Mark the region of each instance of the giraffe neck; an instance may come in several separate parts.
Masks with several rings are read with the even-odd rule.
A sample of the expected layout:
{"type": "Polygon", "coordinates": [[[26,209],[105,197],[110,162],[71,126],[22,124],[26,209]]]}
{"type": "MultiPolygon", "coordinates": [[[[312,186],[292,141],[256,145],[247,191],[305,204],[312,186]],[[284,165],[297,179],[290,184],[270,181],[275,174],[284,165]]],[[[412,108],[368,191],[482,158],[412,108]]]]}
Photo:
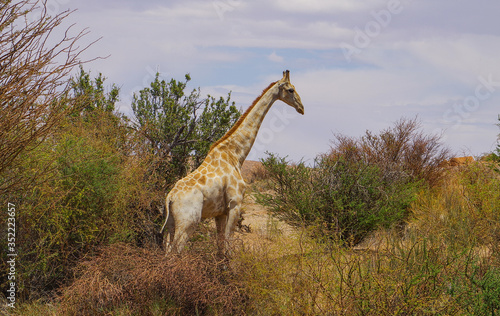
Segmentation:
{"type": "Polygon", "coordinates": [[[236,125],[236,129],[232,129],[223,137],[221,142],[214,147],[220,150],[230,153],[236,160],[240,168],[250,151],[254,143],[261,125],[266,115],[273,104],[277,99],[279,90],[277,83],[273,83],[263,93],[253,104],[245,114],[240,123],[236,125]]]}

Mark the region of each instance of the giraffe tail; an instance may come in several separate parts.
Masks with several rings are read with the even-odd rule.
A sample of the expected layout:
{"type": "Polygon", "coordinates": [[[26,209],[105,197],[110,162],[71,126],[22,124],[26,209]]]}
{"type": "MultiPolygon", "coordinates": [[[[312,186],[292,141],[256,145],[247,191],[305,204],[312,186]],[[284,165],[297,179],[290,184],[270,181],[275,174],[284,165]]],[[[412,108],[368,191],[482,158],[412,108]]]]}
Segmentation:
{"type": "Polygon", "coordinates": [[[160,234],[164,234],[163,233],[167,224],[168,218],[169,218],[170,208],[171,202],[168,196],[167,195],[165,206],[165,221],[160,231],[160,234]]]}

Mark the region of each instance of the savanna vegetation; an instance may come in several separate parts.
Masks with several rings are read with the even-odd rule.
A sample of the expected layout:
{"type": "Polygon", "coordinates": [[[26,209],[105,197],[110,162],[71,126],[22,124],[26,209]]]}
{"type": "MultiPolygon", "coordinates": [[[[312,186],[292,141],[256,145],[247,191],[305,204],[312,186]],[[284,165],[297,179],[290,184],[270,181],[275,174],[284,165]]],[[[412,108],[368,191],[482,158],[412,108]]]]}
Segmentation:
{"type": "Polygon", "coordinates": [[[103,74],[91,74],[79,58],[82,48],[77,44],[85,33],[67,34],[53,47],[45,40],[69,13],[48,17],[42,1],[4,1],[0,6],[0,201],[5,215],[0,217],[0,263],[1,313],[16,315],[427,315],[500,315],[500,194],[499,147],[482,160],[453,168],[440,164],[451,155],[438,136],[425,134],[417,119],[403,118],[378,133],[368,131],[360,137],[335,135],[329,152],[319,155],[311,166],[272,154],[262,161],[264,167],[249,191],[270,212],[269,229],[251,244],[234,243],[231,257],[218,257],[213,229],[202,225],[183,254],[165,257],[159,230],[163,219],[163,198],[176,180],[201,163],[211,144],[226,132],[240,115],[229,95],[224,98],[202,96],[199,89],[188,91],[189,74],[182,80],[161,80],[158,74],[149,86],[137,92],[132,102],[133,115],[129,118],[115,110],[121,94],[117,85],[107,82],[103,74]],[[15,218],[15,245],[8,238],[9,218],[15,218]],[[277,228],[277,220],[288,223],[294,230],[285,234],[277,228]],[[8,307],[11,283],[15,282],[15,308],[8,307]],[[8,255],[13,247],[16,254],[14,280],[8,255]]]}
{"type": "Polygon", "coordinates": [[[307,167],[302,161],[292,167],[285,159],[271,154],[263,162],[270,177],[269,186],[274,192],[257,195],[260,202],[281,218],[297,226],[303,225],[316,226],[320,235],[347,243],[355,246],[376,228],[387,228],[395,226],[403,227],[409,213],[409,207],[420,188],[436,184],[443,177],[443,171],[437,166],[450,155],[448,150],[440,145],[438,136],[426,136],[419,128],[418,119],[401,119],[392,126],[376,135],[368,131],[360,139],[338,134],[332,142],[331,152],[317,156],[313,168],[307,167]]]}

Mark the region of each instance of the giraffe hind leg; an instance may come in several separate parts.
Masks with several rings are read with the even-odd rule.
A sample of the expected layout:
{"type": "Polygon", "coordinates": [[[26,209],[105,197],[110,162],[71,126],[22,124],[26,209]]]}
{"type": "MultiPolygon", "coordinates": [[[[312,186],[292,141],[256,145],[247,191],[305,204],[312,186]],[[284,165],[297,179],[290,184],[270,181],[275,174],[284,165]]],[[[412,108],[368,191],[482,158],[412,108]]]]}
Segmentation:
{"type": "Polygon", "coordinates": [[[173,215],[173,229],[175,233],[171,239],[170,247],[171,251],[181,252],[189,239],[196,229],[201,220],[203,205],[203,194],[199,191],[193,191],[192,194],[185,195],[182,200],[176,201],[174,206],[171,211],[171,215],[173,215]]]}
{"type": "Polygon", "coordinates": [[[170,253],[172,250],[172,246],[175,234],[175,220],[172,214],[171,213],[167,220],[166,224],[167,230],[167,235],[165,239],[165,244],[166,254],[170,253]]]}
{"type": "Polygon", "coordinates": [[[175,232],[176,232],[172,239],[172,241],[170,244],[170,251],[177,252],[177,253],[181,252],[184,248],[188,240],[194,232],[197,226],[198,222],[192,222],[187,225],[188,226],[182,227],[178,227],[180,226],[175,225],[175,232]]]}

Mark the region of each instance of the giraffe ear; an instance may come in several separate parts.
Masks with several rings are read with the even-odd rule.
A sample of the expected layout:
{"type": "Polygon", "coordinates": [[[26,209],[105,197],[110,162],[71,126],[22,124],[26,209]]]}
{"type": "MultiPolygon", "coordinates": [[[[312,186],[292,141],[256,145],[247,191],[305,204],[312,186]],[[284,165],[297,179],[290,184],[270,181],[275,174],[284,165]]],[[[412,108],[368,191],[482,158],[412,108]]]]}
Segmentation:
{"type": "Polygon", "coordinates": [[[286,82],[290,82],[289,71],[290,70],[286,70],[284,71],[283,72],[283,80],[286,82]]]}

